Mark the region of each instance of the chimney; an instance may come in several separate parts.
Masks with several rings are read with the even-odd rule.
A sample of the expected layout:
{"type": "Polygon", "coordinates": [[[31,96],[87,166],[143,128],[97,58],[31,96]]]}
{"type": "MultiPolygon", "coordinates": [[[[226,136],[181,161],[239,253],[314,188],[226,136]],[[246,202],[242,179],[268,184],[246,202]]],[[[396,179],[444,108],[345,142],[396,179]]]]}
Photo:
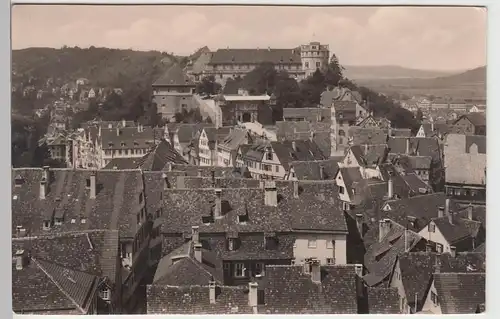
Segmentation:
{"type": "Polygon", "coordinates": [[[309,140],[312,142],[314,142],[315,133],[314,132],[310,132],[310,135],[309,140]]]}
{"type": "Polygon", "coordinates": [[[141,130],[141,124],[138,124],[137,127],[137,132],[139,132],[140,134],[141,130]]]}
{"type": "Polygon", "coordinates": [[[439,206],[441,207],[438,207],[438,218],[440,218],[444,217],[444,212],[445,208],[443,206],[439,206]]]}
{"type": "Polygon", "coordinates": [[[362,230],[363,228],[363,214],[359,213],[358,212],[355,216],[356,220],[356,225],[360,235],[362,238],[363,234],[362,230]]]}
{"type": "Polygon", "coordinates": [[[394,195],[393,192],[393,180],[391,176],[388,181],[388,190],[387,197],[390,199],[392,199],[394,195]]]}
{"type": "Polygon", "coordinates": [[[222,217],[221,206],[222,205],[221,198],[222,189],[218,188],[216,190],[215,188],[215,193],[216,197],[215,202],[215,206],[214,217],[216,218],[220,218],[222,217]]]}
{"type": "Polygon", "coordinates": [[[299,185],[298,180],[295,180],[291,183],[293,183],[293,197],[295,198],[299,198],[299,185]]]}
{"type": "Polygon", "coordinates": [[[170,162],[168,163],[167,163],[166,167],[166,171],[170,172],[171,170],[172,172],[172,163],[170,162]]]}
{"type": "Polygon", "coordinates": [[[90,177],[90,197],[91,199],[95,199],[96,197],[96,172],[94,171],[92,171],[90,177]]]}
{"type": "Polygon", "coordinates": [[[249,285],[249,291],[248,296],[249,300],[248,301],[248,305],[251,307],[257,307],[258,303],[258,283],[254,282],[251,282],[247,285],[249,285]]]}
{"type": "Polygon", "coordinates": [[[216,284],[212,277],[211,280],[209,282],[209,296],[210,304],[215,304],[216,300],[216,284]]]}
{"type": "Polygon", "coordinates": [[[354,265],[355,267],[355,272],[358,277],[363,277],[363,265],[361,264],[356,264],[354,265]]]}
{"type": "Polygon", "coordinates": [[[295,153],[297,150],[296,145],[296,141],[292,141],[292,148],[295,153]]]}
{"type": "Polygon", "coordinates": [[[211,179],[212,187],[215,187],[216,183],[215,174],[215,170],[212,169],[211,172],[211,179]]]}
{"type": "Polygon", "coordinates": [[[201,263],[202,263],[202,244],[198,243],[195,243],[194,246],[194,256],[197,261],[201,263]]]}
{"type": "Polygon", "coordinates": [[[166,173],[162,173],[163,186],[163,190],[169,189],[168,188],[167,177],[166,173]]]}
{"type": "Polygon", "coordinates": [[[116,127],[116,133],[118,137],[120,135],[120,131],[119,127],[116,127]]]}
{"type": "Polygon", "coordinates": [[[311,262],[311,277],[312,281],[316,283],[320,283],[321,281],[321,272],[320,265],[319,261],[315,260],[314,260],[312,261],[311,262]]]}
{"type": "Polygon", "coordinates": [[[24,268],[26,261],[25,255],[25,251],[23,250],[17,250],[15,254],[16,264],[16,270],[21,270],[24,268]]]}
{"type": "Polygon", "coordinates": [[[47,181],[43,178],[40,182],[40,189],[39,198],[41,199],[45,199],[47,191],[47,181]]]}
{"type": "Polygon", "coordinates": [[[200,242],[199,237],[199,226],[192,226],[192,239],[193,243],[197,244],[198,243],[200,242]]]}
{"type": "Polygon", "coordinates": [[[456,247],[454,246],[450,246],[450,251],[451,257],[455,258],[456,256],[456,247]]]}
{"type": "Polygon", "coordinates": [[[320,164],[319,167],[320,180],[324,180],[325,179],[324,176],[325,178],[324,171],[324,165],[320,164]]]}
{"type": "Polygon", "coordinates": [[[122,119],[122,127],[125,127],[126,126],[126,122],[125,119],[122,119]]]}
{"type": "Polygon", "coordinates": [[[473,208],[472,204],[469,204],[467,208],[467,217],[469,220],[473,220],[473,208]]]}
{"type": "Polygon", "coordinates": [[[202,177],[202,169],[198,169],[197,177],[198,175],[198,177],[202,177]]]}
{"type": "Polygon", "coordinates": [[[410,140],[408,137],[406,140],[406,153],[404,154],[409,155],[410,153],[410,140]]]}
{"type": "Polygon", "coordinates": [[[388,219],[382,219],[384,220],[379,220],[379,241],[380,243],[383,239],[388,233],[390,229],[390,220],[388,219]]]}
{"type": "Polygon", "coordinates": [[[48,184],[50,181],[50,166],[43,166],[43,171],[44,169],[43,176],[47,182],[48,184]]]}
{"type": "Polygon", "coordinates": [[[277,190],[276,185],[274,181],[266,181],[264,187],[265,185],[265,205],[267,206],[271,206],[276,207],[277,205],[277,190]]]}

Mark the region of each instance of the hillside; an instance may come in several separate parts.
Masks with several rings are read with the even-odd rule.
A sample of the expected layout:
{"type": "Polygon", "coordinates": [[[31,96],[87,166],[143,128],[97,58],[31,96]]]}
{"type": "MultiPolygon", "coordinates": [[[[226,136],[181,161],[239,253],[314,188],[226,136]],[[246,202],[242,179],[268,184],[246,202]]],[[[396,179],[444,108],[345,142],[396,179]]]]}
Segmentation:
{"type": "Polygon", "coordinates": [[[434,78],[444,76],[449,76],[455,72],[423,70],[407,68],[399,66],[388,65],[384,66],[350,66],[345,66],[345,76],[350,79],[356,80],[381,79],[389,79],[412,78],[434,78]]]}
{"type": "Polygon", "coordinates": [[[407,79],[375,79],[355,80],[359,84],[365,86],[377,91],[387,94],[397,93],[410,95],[418,95],[422,94],[427,95],[443,96],[447,95],[459,98],[482,97],[486,97],[486,66],[484,66],[453,75],[437,77],[429,79],[419,78],[407,79]]]}
{"type": "Polygon", "coordinates": [[[150,78],[160,76],[168,67],[175,58],[167,54],[155,51],[142,52],[144,51],[122,50],[92,47],[88,49],[72,48],[55,49],[51,48],[31,48],[12,51],[12,62],[13,84],[15,85],[32,77],[44,81],[51,78],[59,85],[68,81],[73,81],[79,78],[87,78],[92,85],[100,86],[123,87],[132,82],[142,81],[151,82],[150,78]]]}

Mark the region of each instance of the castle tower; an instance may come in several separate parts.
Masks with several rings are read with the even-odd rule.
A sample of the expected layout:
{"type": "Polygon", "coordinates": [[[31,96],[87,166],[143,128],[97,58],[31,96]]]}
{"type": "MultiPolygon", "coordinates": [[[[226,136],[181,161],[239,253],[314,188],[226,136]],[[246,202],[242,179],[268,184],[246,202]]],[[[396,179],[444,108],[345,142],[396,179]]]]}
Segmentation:
{"type": "Polygon", "coordinates": [[[305,76],[307,77],[313,74],[317,69],[324,70],[329,62],[329,46],[320,44],[320,42],[310,42],[309,44],[301,45],[301,56],[302,68],[305,72],[305,76]]]}

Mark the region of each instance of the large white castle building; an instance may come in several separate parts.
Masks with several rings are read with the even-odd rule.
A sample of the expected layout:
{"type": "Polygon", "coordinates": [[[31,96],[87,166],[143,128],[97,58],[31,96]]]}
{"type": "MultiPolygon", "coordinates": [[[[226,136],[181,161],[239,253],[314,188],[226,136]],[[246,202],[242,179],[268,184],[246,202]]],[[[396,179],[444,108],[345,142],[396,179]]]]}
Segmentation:
{"type": "Polygon", "coordinates": [[[191,62],[186,71],[193,81],[198,81],[205,76],[209,75],[213,75],[217,81],[223,85],[230,78],[242,77],[260,64],[265,62],[269,62],[274,64],[276,70],[280,71],[282,70],[287,71],[290,75],[298,80],[301,80],[311,75],[318,69],[322,70],[329,64],[329,46],[316,42],[311,42],[295,48],[287,49],[259,48],[249,49],[232,49],[230,48],[222,49],[212,52],[206,47],[200,50],[198,56],[191,62]]]}

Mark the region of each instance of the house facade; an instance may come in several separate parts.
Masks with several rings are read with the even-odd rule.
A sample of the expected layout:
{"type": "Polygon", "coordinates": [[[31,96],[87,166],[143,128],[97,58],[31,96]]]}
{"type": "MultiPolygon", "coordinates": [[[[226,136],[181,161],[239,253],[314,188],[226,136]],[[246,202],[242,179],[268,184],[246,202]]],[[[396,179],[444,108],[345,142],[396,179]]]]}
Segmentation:
{"type": "Polygon", "coordinates": [[[221,94],[216,96],[214,100],[216,108],[221,108],[222,126],[233,126],[239,124],[237,123],[257,122],[261,124],[271,124],[272,116],[272,111],[271,107],[275,105],[277,99],[273,96],[266,95],[256,96],[251,96],[246,94],[240,95],[225,95],[221,94]]]}

